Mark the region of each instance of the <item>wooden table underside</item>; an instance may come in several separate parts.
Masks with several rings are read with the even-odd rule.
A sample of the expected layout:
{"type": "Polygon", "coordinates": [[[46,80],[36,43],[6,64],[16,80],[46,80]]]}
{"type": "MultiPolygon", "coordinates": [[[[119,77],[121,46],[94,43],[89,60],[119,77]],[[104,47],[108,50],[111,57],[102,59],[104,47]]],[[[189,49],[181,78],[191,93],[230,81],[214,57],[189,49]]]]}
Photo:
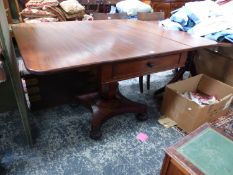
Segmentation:
{"type": "Polygon", "coordinates": [[[206,39],[193,37],[184,32],[170,31],[163,30],[157,23],[127,20],[107,20],[101,21],[74,22],[66,22],[39,24],[21,24],[13,26],[13,30],[16,39],[26,67],[31,73],[38,74],[46,74],[53,73],[86,67],[96,66],[99,72],[99,90],[98,94],[89,94],[78,97],[93,110],[91,138],[99,138],[101,135],[100,129],[103,122],[115,115],[122,113],[131,112],[140,114],[138,118],[142,120],[146,119],[145,115],[140,115],[146,113],[146,106],[129,100],[122,96],[118,90],[118,81],[140,76],[151,73],[184,66],[187,54],[187,52],[194,49],[216,45],[216,42],[210,41],[206,39]]]}

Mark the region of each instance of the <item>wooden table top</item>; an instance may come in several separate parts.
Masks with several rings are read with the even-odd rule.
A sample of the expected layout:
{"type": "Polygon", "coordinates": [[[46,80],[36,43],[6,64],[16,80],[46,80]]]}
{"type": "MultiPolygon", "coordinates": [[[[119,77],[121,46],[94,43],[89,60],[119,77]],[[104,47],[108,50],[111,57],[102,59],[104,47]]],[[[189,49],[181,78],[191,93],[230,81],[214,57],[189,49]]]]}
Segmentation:
{"type": "Polygon", "coordinates": [[[147,22],[132,20],[102,20],[98,21],[82,21],[49,23],[31,24],[27,24],[23,23],[12,26],[15,37],[26,67],[30,72],[40,74],[87,66],[95,65],[148,56],[155,56],[164,55],[186,51],[208,46],[217,45],[217,43],[203,38],[190,36],[190,35],[184,32],[172,31],[167,31],[158,26],[158,22],[147,22]]]}

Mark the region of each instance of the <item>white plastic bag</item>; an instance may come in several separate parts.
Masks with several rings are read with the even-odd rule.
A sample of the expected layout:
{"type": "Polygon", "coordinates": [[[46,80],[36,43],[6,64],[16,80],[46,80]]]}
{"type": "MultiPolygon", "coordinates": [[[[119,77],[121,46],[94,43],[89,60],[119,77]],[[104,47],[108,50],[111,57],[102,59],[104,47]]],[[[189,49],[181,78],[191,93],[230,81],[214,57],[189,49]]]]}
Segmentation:
{"type": "Polygon", "coordinates": [[[153,12],[153,10],[151,6],[142,2],[138,0],[127,0],[119,2],[116,5],[117,9],[119,12],[120,13],[127,13],[127,15],[132,16],[136,16],[138,12],[153,12]]]}

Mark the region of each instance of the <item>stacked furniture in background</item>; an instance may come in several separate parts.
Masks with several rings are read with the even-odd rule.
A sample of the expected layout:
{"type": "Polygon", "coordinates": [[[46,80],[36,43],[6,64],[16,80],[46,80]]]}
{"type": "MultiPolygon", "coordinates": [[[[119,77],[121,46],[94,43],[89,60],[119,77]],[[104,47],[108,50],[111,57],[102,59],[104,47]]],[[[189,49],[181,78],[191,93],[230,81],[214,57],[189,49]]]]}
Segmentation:
{"type": "Polygon", "coordinates": [[[197,1],[195,0],[167,0],[163,1],[159,0],[151,0],[151,5],[155,12],[164,12],[165,14],[165,18],[167,18],[171,16],[171,12],[175,10],[180,8],[181,7],[186,3],[188,2],[197,1]]]}
{"type": "MultiPolygon", "coordinates": [[[[78,2],[83,6],[85,7],[85,13],[88,14],[95,13],[93,12],[100,13],[109,13],[111,8],[111,6],[116,6],[117,3],[121,1],[122,0],[79,0],[78,2]]],[[[24,2],[22,5],[24,7],[27,5],[25,4],[23,4],[25,3],[29,2],[29,0],[25,0],[24,2]]],[[[66,0],[58,0],[59,2],[60,3],[66,0]]],[[[60,11],[59,13],[61,13],[60,11]]]]}
{"type": "Polygon", "coordinates": [[[18,0],[13,0],[11,1],[7,0],[3,0],[4,7],[7,15],[7,19],[9,24],[12,24],[20,22],[17,20],[19,19],[14,19],[13,14],[12,7],[14,4],[15,8],[15,9],[17,13],[18,14],[21,10],[18,0]],[[12,3],[9,3],[10,2],[12,3]]]}
{"type": "Polygon", "coordinates": [[[55,22],[59,21],[76,20],[82,20],[84,16],[85,12],[85,8],[77,1],[73,0],[68,0],[60,2],[57,0],[31,0],[26,3],[26,8],[20,12],[20,17],[22,22],[30,23],[41,22],[55,22]]]}

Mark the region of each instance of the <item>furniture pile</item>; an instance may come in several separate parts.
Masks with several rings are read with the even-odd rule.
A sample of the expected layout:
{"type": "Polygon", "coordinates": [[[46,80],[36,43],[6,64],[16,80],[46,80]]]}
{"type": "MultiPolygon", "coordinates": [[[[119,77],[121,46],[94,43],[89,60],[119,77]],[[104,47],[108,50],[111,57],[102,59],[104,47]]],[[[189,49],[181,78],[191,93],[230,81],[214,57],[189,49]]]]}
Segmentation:
{"type": "Polygon", "coordinates": [[[92,19],[85,15],[85,8],[78,1],[74,0],[66,0],[61,2],[57,0],[30,0],[30,1],[26,3],[26,8],[21,11],[23,12],[20,12],[21,20],[22,22],[29,23],[47,22],[68,21],[73,20],[92,19]]]}

